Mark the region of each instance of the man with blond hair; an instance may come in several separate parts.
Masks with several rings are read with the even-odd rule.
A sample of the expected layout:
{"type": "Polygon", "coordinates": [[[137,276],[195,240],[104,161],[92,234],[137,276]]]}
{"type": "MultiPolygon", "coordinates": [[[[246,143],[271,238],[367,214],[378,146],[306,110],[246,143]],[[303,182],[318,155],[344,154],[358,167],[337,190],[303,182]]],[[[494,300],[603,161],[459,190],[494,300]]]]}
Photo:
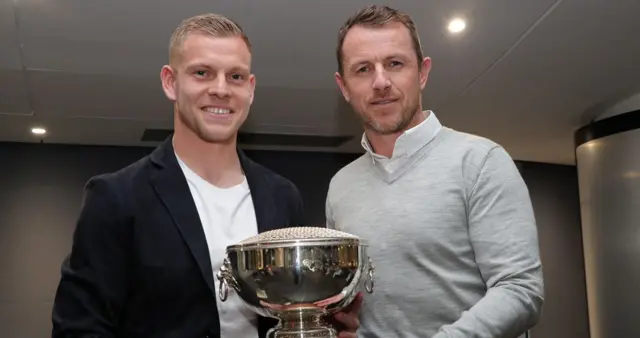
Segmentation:
{"type": "MultiPolygon", "coordinates": [[[[211,337],[250,338],[265,337],[267,331],[275,324],[274,320],[256,316],[232,291],[224,304],[215,298],[221,288],[214,275],[221,266],[226,246],[267,230],[303,225],[302,201],[298,190],[291,182],[247,158],[237,146],[237,132],[247,117],[254,97],[255,78],[251,71],[251,44],[239,25],[221,15],[207,14],[185,19],[175,31],[170,41],[170,63],[161,69],[162,88],[168,99],[174,103],[174,134],[149,155],[121,170],[91,178],[86,185],[84,202],[75,229],[71,253],[63,264],[52,313],[54,338],[111,338],[162,337],[183,338],[211,337]]],[[[350,310],[337,315],[336,320],[344,326],[340,337],[354,337],[358,325],[357,316],[361,298],[357,298],[350,310]]]]}
{"type": "Polygon", "coordinates": [[[432,61],[423,56],[416,27],[409,16],[387,6],[367,6],[349,18],[340,31],[337,51],[338,71],[335,75],[338,86],[364,125],[362,144],[366,153],[339,171],[331,180],[326,205],[328,226],[367,238],[370,243],[369,251],[375,266],[376,292],[363,304],[360,333],[364,337],[513,338],[523,334],[539,320],[543,303],[543,276],[539,254],[536,224],[527,188],[510,156],[501,146],[487,139],[453,130],[441,125],[434,112],[422,109],[421,92],[426,84],[432,61]]]}

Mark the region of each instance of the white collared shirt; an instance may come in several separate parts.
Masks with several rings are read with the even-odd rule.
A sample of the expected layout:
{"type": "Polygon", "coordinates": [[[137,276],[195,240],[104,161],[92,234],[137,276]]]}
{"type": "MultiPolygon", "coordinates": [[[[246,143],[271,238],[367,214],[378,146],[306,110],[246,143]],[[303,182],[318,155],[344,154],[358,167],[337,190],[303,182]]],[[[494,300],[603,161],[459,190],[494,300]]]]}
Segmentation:
{"type": "Polygon", "coordinates": [[[429,110],[422,113],[428,115],[424,121],[400,135],[396,141],[391,158],[375,153],[367,139],[366,134],[363,133],[361,144],[365,151],[370,154],[373,163],[379,166],[389,174],[393,173],[405,165],[412,155],[432,140],[443,127],[433,112],[429,110]]]}

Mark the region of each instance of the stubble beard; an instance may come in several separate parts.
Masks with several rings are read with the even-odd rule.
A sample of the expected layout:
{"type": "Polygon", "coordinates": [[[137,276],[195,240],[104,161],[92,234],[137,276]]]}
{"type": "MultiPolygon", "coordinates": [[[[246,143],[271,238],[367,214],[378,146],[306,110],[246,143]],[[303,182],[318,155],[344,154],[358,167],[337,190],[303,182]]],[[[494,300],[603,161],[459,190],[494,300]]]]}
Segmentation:
{"type": "Polygon", "coordinates": [[[415,102],[406,109],[403,110],[398,121],[397,121],[391,125],[383,125],[377,122],[369,115],[361,113],[359,114],[364,123],[366,129],[370,130],[380,135],[389,135],[398,133],[406,130],[413,120],[418,112],[419,103],[417,99],[415,102]]]}

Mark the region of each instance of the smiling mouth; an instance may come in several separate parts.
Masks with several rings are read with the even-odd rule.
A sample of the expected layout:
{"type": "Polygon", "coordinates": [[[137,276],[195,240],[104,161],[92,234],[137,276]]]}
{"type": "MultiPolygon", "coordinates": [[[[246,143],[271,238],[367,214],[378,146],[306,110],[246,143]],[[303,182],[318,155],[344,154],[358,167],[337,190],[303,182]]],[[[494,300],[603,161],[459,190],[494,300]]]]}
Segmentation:
{"type": "Polygon", "coordinates": [[[225,115],[232,114],[233,112],[231,109],[227,108],[216,107],[212,107],[208,106],[210,107],[206,107],[200,108],[205,112],[210,114],[219,115],[225,115]]]}

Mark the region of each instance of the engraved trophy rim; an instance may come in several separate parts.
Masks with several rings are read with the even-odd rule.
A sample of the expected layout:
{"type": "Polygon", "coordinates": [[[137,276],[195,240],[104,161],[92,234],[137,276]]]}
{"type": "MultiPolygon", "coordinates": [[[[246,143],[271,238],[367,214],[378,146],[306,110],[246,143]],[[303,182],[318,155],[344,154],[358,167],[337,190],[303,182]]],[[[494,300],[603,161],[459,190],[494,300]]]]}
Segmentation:
{"type": "Polygon", "coordinates": [[[337,237],[333,238],[302,239],[287,239],[264,241],[260,241],[242,244],[235,244],[227,246],[227,251],[244,251],[258,249],[289,248],[294,247],[323,246],[334,246],[341,245],[360,246],[369,247],[368,242],[365,240],[354,238],[342,238],[337,237]]]}
{"type": "Polygon", "coordinates": [[[288,248],[293,247],[324,246],[346,245],[353,246],[361,246],[368,247],[368,241],[349,233],[342,231],[320,226],[310,226],[308,227],[292,227],[270,230],[256,235],[239,242],[226,247],[227,252],[232,251],[242,251],[256,249],[288,248]],[[295,238],[282,238],[282,233],[292,233],[295,238]],[[307,234],[311,232],[319,232],[323,234],[312,236],[307,234]],[[269,238],[272,234],[276,238],[269,238]]]}

